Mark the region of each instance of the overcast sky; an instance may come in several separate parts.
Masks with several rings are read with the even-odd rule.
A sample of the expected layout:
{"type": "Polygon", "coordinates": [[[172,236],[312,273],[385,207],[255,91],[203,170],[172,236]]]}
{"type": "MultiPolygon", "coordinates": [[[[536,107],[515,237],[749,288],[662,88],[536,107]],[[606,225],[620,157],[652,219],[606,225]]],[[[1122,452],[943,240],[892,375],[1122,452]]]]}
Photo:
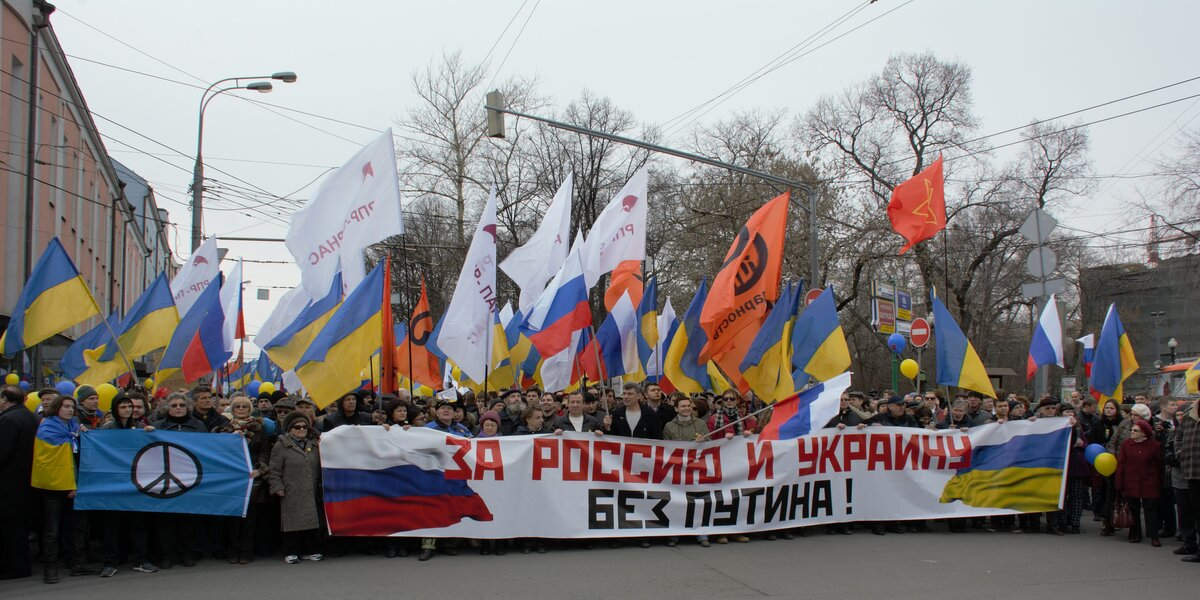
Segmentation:
{"type": "MultiPolygon", "coordinates": [[[[225,77],[295,70],[300,81],[276,86],[263,100],[364,126],[353,126],[286,112],[294,121],[225,95],[211,104],[205,117],[205,162],[275,194],[309,198],[322,171],[342,163],[380,131],[392,125],[414,102],[408,76],[445,52],[461,51],[467,62],[482,61],[495,44],[491,61],[500,79],[513,75],[537,77],[540,90],[561,106],[588,90],[606,96],[644,122],[661,123],[721,92],[859,4],[860,0],[771,2],[519,0],[410,2],[326,2],[61,0],[51,20],[92,111],[147,137],[96,118],[110,153],[154,184],[160,207],[170,211],[172,244],[184,256],[190,251],[188,197],[192,160],[154,142],[194,157],[200,89],[99,65],[94,60],[200,86],[225,77]]],[[[931,51],[942,59],[964,62],[973,72],[973,96],[983,135],[1200,75],[1195,59],[1195,24],[1200,21],[1200,4],[1193,2],[880,0],[820,39],[826,41],[872,19],[880,18],[763,77],[705,116],[705,123],[751,109],[785,109],[792,115],[804,113],[820,96],[836,93],[878,71],[893,53],[931,51]]],[[[1100,175],[1137,175],[1156,171],[1154,161],[1178,145],[1178,134],[1200,115],[1200,99],[1181,102],[1089,127],[1093,171],[1100,175]]],[[[1060,220],[1089,231],[1116,231],[1148,225],[1129,221],[1121,202],[1155,192],[1150,179],[1108,178],[1089,197],[1059,211],[1060,220]]],[[[277,220],[244,217],[238,210],[207,210],[204,234],[283,237],[287,227],[277,220]]],[[[1069,122],[1093,120],[1200,93],[1200,80],[1079,115],[1069,122]]],[[[300,272],[289,264],[246,264],[250,287],[296,285],[300,272]]],[[[283,244],[227,243],[231,256],[270,260],[291,260],[283,244]]],[[[284,290],[272,288],[268,303],[246,295],[246,329],[254,334],[284,290]]],[[[1140,232],[1100,239],[1099,243],[1145,239],[1140,232]]],[[[215,200],[205,208],[228,209],[233,205],[215,200]]],[[[991,139],[998,144],[1019,139],[1011,135],[991,139]]],[[[238,183],[210,169],[205,175],[238,183]]]]}

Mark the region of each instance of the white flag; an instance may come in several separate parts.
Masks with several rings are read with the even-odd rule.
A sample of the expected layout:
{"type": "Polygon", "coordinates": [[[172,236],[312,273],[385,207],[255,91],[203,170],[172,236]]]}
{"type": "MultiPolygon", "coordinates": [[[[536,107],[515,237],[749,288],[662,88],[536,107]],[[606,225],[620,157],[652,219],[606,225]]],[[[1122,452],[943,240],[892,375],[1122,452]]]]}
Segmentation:
{"type": "Polygon", "coordinates": [[[506,329],[514,316],[514,312],[510,303],[506,302],[499,312],[499,317],[502,327],[506,329]]]}
{"type": "MultiPolygon", "coordinates": [[[[222,327],[223,345],[226,352],[234,352],[238,338],[239,323],[242,319],[242,287],[243,275],[242,263],[240,259],[237,264],[226,278],[220,291],[220,301],[225,319],[222,327]]],[[[244,324],[242,328],[244,334],[244,324]]]]}
{"type": "Polygon", "coordinates": [[[294,322],[311,300],[302,286],[297,286],[284,294],[279,300],[276,306],[258,331],[253,341],[259,348],[266,347],[277,335],[294,322]]]}
{"type": "Polygon", "coordinates": [[[587,241],[583,254],[583,266],[586,282],[589,289],[605,274],[613,270],[620,262],[628,260],[644,260],[647,216],[647,200],[648,176],[644,166],[636,172],[596,219],[586,237],[587,241]]]}
{"type": "Polygon", "coordinates": [[[324,180],[313,200],[305,208],[293,214],[285,242],[301,271],[301,283],[310,297],[320,298],[326,295],[341,259],[344,291],[353,290],[366,276],[362,253],[367,246],[403,232],[395,153],[390,129],[355,154],[350,160],[324,180]]]}
{"type": "Polygon", "coordinates": [[[492,314],[497,310],[496,285],[496,200],[493,186],[471,242],[450,303],[446,310],[436,345],[473,381],[483,382],[490,362],[489,331],[493,322],[492,314]]]}
{"type": "Polygon", "coordinates": [[[537,299],[549,279],[555,275],[565,260],[568,252],[567,240],[569,236],[571,203],[573,192],[573,175],[568,175],[556,193],[538,228],[525,244],[515,249],[500,263],[500,267],[520,288],[518,308],[524,315],[537,299]]]}
{"type": "Polygon", "coordinates": [[[670,331],[676,320],[676,315],[669,296],[662,311],[657,318],[657,324],[658,340],[655,347],[651,351],[646,368],[647,377],[662,376],[662,362],[667,345],[670,331]]]}
{"type": "Polygon", "coordinates": [[[214,279],[219,271],[219,265],[216,238],[209,238],[202,243],[180,269],[172,281],[170,286],[180,318],[184,316],[199,296],[214,279]]]}
{"type": "Polygon", "coordinates": [[[572,333],[570,344],[558,353],[543,360],[540,371],[543,385],[545,392],[556,392],[564,389],[570,384],[576,355],[576,348],[579,343],[579,339],[583,330],[577,330],[572,333]]]}

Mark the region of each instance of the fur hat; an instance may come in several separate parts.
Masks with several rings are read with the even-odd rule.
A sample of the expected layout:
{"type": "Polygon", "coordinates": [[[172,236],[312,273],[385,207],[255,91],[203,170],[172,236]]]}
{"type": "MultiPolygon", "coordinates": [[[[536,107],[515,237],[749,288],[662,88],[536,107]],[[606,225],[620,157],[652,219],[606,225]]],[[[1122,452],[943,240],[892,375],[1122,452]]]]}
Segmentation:
{"type": "Polygon", "coordinates": [[[312,424],[308,419],[307,415],[301,412],[293,411],[286,416],[283,421],[283,431],[285,432],[289,431],[294,423],[299,420],[303,420],[311,429],[312,424]]]}

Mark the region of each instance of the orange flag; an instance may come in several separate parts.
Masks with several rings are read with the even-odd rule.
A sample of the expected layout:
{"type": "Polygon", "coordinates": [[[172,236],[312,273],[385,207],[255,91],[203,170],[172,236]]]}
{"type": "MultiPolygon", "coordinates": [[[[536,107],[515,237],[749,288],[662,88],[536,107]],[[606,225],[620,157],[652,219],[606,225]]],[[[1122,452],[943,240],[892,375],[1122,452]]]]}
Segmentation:
{"type": "Polygon", "coordinates": [[[734,346],[740,332],[748,328],[758,329],[768,311],[768,307],[778,296],[790,192],[785,192],[767,203],[752,215],[738,234],[726,256],[723,265],[714,278],[710,291],[701,312],[700,323],[708,338],[707,344],[701,351],[701,363],[723,354],[734,346]]]}
{"type": "Polygon", "coordinates": [[[743,377],[740,366],[754,341],[761,326],[761,320],[756,326],[744,328],[734,336],[728,348],[720,355],[713,359],[733,385],[743,394],[747,393],[750,389],[750,383],[743,377]]]}
{"type": "Polygon", "coordinates": [[[643,279],[640,260],[628,260],[620,262],[612,272],[608,288],[605,293],[605,302],[606,310],[611,311],[623,294],[628,293],[634,307],[640,303],[643,293],[643,279]]]}
{"type": "Polygon", "coordinates": [[[403,340],[397,340],[398,345],[395,352],[397,369],[416,383],[435,388],[441,387],[442,375],[438,358],[426,347],[435,326],[429,306],[424,278],[422,276],[421,294],[407,325],[407,334],[403,340]]]}
{"type": "Polygon", "coordinates": [[[907,240],[907,244],[900,249],[899,254],[903,254],[914,245],[935,235],[946,226],[946,216],[944,194],[943,160],[941,154],[929,167],[894,188],[887,210],[893,229],[907,240]]]}

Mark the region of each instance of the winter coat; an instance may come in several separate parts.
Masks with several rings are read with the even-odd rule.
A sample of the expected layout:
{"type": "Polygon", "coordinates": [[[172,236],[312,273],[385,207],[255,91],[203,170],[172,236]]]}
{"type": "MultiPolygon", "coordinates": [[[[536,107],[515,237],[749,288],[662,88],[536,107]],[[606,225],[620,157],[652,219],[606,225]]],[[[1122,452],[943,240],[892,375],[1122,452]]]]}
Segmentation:
{"type": "Polygon", "coordinates": [[[626,414],[626,407],[622,405],[611,411],[612,425],[609,431],[614,435],[647,439],[662,439],[662,429],[663,425],[660,421],[657,412],[642,402],[640,417],[635,428],[631,430],[626,414]]]}
{"type": "Polygon", "coordinates": [[[892,417],[889,411],[875,415],[868,422],[869,425],[877,425],[895,427],[920,428],[920,425],[912,415],[905,413],[898,417],[892,417]]]}
{"type": "Polygon", "coordinates": [[[168,431],[193,432],[205,433],[209,432],[204,423],[189,414],[181,419],[176,419],[169,416],[152,424],[155,429],[168,431]]]}
{"type": "Polygon", "coordinates": [[[1179,418],[1179,423],[1175,429],[1174,438],[1174,453],[1179,465],[1180,474],[1184,479],[1191,480],[1200,479],[1200,415],[1198,409],[1200,402],[1192,403],[1191,408],[1179,418]]]}
{"type": "MultiPolygon", "coordinates": [[[[737,428],[741,427],[743,433],[748,432],[752,433],[758,431],[759,422],[756,417],[750,417],[743,420],[737,425],[729,425],[737,419],[730,419],[727,414],[725,417],[725,424],[718,427],[717,416],[722,411],[718,410],[709,414],[707,421],[707,426],[712,435],[712,439],[720,439],[729,434],[737,434],[737,428]]],[[[738,419],[743,418],[738,415],[738,419]]]]}
{"type": "MultiPolygon", "coordinates": [[[[591,432],[597,429],[601,429],[602,425],[601,421],[595,417],[585,413],[583,415],[582,432],[591,432]]],[[[569,414],[565,414],[553,420],[552,427],[554,430],[560,429],[564,431],[575,431],[574,425],[570,422],[569,414]]]]}
{"type": "Polygon", "coordinates": [[[0,414],[0,491],[0,512],[6,515],[20,515],[28,512],[33,504],[33,492],[30,484],[33,460],[34,440],[38,426],[38,418],[21,404],[14,404],[0,414]]]}
{"type": "Polygon", "coordinates": [[[204,424],[206,431],[211,432],[215,431],[228,424],[228,419],[214,408],[211,409],[203,416],[193,410],[192,416],[204,424]]]}
{"type": "Polygon", "coordinates": [[[280,435],[271,453],[268,480],[271,494],[284,493],[280,500],[281,531],[286,532],[310,530],[320,528],[320,461],[318,440],[307,440],[307,448],[302,449],[288,434],[280,435]]]}
{"type": "Polygon", "coordinates": [[[1124,418],[1112,431],[1110,438],[1106,442],[1106,449],[1113,454],[1117,454],[1125,441],[1129,439],[1132,426],[1136,417],[1130,416],[1124,418]]]}
{"type": "Polygon", "coordinates": [[[843,425],[847,427],[854,427],[866,421],[852,406],[848,406],[832,418],[829,422],[825,424],[825,428],[834,428],[839,425],[843,425]]]}
{"type": "Polygon", "coordinates": [[[1159,497],[1162,484],[1163,463],[1161,446],[1156,439],[1151,438],[1139,443],[1129,439],[1120,446],[1115,483],[1117,492],[1126,497],[1149,499],[1155,499],[1159,497]]]}
{"type": "Polygon", "coordinates": [[[674,441],[695,441],[697,435],[706,436],[709,432],[709,428],[703,420],[693,416],[686,422],[682,421],[678,415],[664,426],[662,439],[674,441]]]}
{"type": "Polygon", "coordinates": [[[327,432],[339,426],[346,425],[371,425],[371,419],[370,414],[362,411],[356,411],[353,415],[348,415],[340,411],[324,417],[321,424],[321,432],[327,432]]]}

